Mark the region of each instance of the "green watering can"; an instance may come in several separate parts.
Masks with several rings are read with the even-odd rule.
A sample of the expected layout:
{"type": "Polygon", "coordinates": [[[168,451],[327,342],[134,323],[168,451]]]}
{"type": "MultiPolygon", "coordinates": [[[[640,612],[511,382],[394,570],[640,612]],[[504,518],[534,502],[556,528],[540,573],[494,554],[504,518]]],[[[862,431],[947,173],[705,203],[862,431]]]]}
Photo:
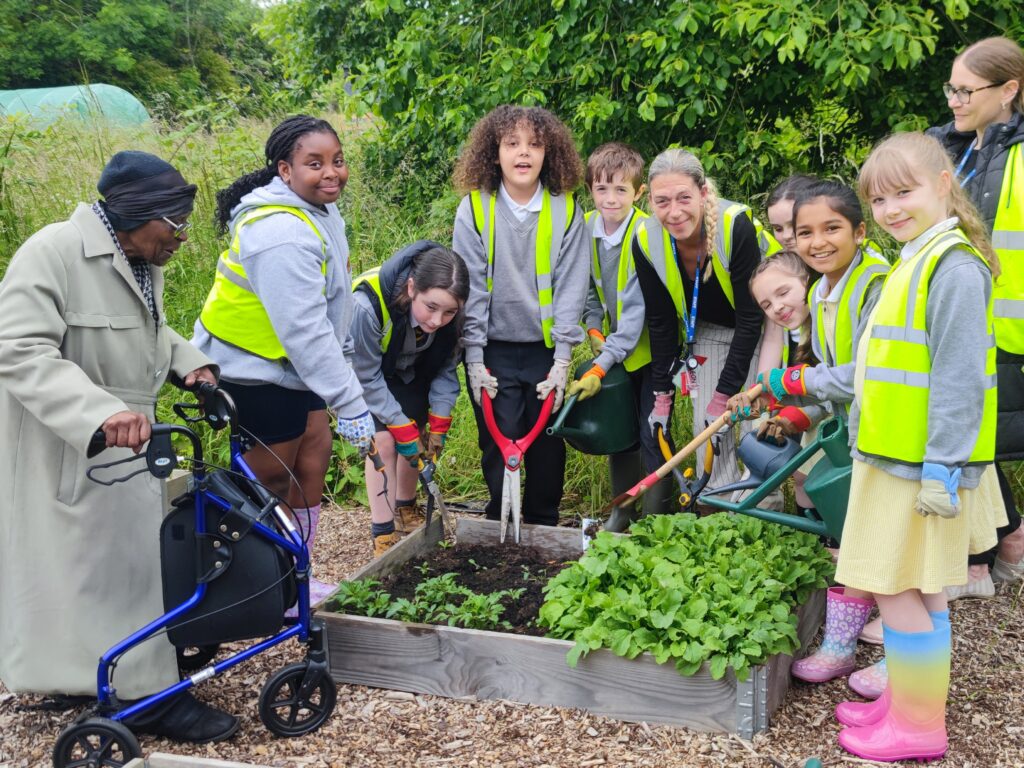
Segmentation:
{"type": "Polygon", "coordinates": [[[852,462],[848,445],[848,431],[845,418],[838,414],[820,425],[816,440],[801,449],[792,439],[784,446],[758,442],[755,433],[746,434],[737,449],[737,454],[751,474],[751,478],[722,487],[705,490],[698,499],[701,503],[721,509],[747,515],[840,541],[849,497],[852,462]],[[772,510],[761,509],[757,505],[802,466],[804,462],[820,449],[824,454],[810,472],[803,487],[816,508],[818,516],[813,518],[810,513],[802,517],[772,510]],[[718,496],[746,489],[757,489],[739,503],[718,496]]]}
{"type": "MultiPolygon", "coordinates": [[[[639,423],[632,385],[628,374],[619,363],[609,369],[602,381],[601,390],[593,397],[578,403],[576,396],[569,397],[560,410],[555,421],[546,431],[548,435],[562,438],[578,451],[593,455],[608,455],[630,450],[639,444],[639,423]]],[[[592,360],[577,366],[574,378],[578,380],[591,366],[592,360]]]]}

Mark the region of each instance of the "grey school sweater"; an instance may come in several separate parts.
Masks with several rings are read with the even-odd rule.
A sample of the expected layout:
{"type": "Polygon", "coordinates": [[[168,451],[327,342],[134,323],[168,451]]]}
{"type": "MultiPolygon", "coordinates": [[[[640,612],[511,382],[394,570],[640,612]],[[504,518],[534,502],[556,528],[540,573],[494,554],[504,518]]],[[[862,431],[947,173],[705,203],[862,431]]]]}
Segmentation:
{"type": "MultiPolygon", "coordinates": [[[[620,240],[611,245],[602,237],[603,227],[599,213],[585,223],[587,244],[596,243],[601,274],[601,286],[607,306],[602,305],[596,287],[596,278],[592,270],[583,322],[586,328],[602,329],[606,312],[609,319],[609,332],[602,350],[594,362],[606,372],[610,366],[622,362],[634,349],[643,331],[645,320],[645,305],[635,269],[630,269],[622,296],[622,317],[617,316],[618,293],[617,288],[620,256],[623,244],[620,240]]],[[[623,235],[628,223],[628,218],[620,227],[623,235]]],[[[631,244],[627,244],[627,252],[631,258],[631,244]]]]}
{"type": "Polygon", "coordinates": [[[325,257],[320,241],[307,224],[289,213],[272,214],[243,226],[240,237],[240,259],[249,280],[264,307],[288,358],[283,361],[267,360],[213,337],[197,319],[192,344],[220,365],[222,378],[240,384],[273,384],[295,390],[309,390],[322,397],[340,418],[352,418],[368,411],[359,381],[342,353],[352,316],[353,304],[345,223],[334,203],[321,208],[299,198],[278,176],[268,184],[246,195],[232,212],[232,224],[244,212],[257,206],[274,204],[298,207],[307,212],[326,241],[326,280],[320,269],[325,257]]]}
{"type": "MultiPolygon", "coordinates": [[[[470,276],[470,291],[462,340],[467,362],[483,362],[484,348],[490,340],[513,342],[532,342],[543,341],[536,281],[535,242],[538,213],[530,213],[522,223],[498,195],[495,207],[495,252],[492,294],[488,294],[486,285],[487,259],[483,238],[476,231],[469,195],[463,198],[457,210],[454,226],[453,249],[465,260],[470,276]]],[[[571,224],[563,239],[559,253],[551,255],[554,324],[552,330],[555,359],[570,360],[573,345],[583,342],[585,334],[579,323],[587,293],[589,268],[588,244],[584,238],[583,217],[577,205],[571,224]]]]}

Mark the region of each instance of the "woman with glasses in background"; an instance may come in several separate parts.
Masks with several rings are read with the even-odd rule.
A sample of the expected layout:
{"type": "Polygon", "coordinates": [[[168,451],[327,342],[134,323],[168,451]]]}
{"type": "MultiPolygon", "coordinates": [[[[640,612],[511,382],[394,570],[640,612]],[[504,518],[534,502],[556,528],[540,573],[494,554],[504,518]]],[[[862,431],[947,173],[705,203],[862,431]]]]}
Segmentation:
{"type": "MultiPolygon", "coordinates": [[[[954,59],[949,81],[942,86],[954,120],[928,132],[942,143],[953,160],[958,182],[973,200],[988,227],[1002,267],[1002,275],[994,284],[994,305],[998,387],[997,462],[1024,459],[1024,247],[1024,69],[1024,53],[1018,43],[1005,37],[994,37],[975,42],[954,59]]],[[[965,596],[987,597],[994,594],[993,580],[1015,581],[1024,578],[1024,533],[1005,473],[996,462],[996,468],[1010,524],[998,531],[1000,543],[996,549],[971,557],[970,580],[967,586],[950,589],[950,598],[965,596]]]]}

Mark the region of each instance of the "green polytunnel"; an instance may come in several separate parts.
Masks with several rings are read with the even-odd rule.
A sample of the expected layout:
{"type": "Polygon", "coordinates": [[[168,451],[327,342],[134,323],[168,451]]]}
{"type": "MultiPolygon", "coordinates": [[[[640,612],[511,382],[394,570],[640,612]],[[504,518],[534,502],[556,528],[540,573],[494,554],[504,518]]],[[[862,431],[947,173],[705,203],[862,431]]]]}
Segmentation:
{"type": "Polygon", "coordinates": [[[10,90],[0,90],[0,115],[27,115],[35,124],[48,125],[63,117],[71,115],[86,119],[104,118],[112,122],[124,125],[136,125],[149,120],[150,116],[141,102],[129,92],[116,86],[100,83],[96,84],[10,90]]]}

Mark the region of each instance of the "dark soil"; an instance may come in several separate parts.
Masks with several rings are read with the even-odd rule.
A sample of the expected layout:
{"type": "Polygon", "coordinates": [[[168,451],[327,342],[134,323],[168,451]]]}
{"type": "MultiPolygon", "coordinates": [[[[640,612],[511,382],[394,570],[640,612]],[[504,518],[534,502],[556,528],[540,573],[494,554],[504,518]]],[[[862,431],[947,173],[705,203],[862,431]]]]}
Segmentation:
{"type": "Polygon", "coordinates": [[[439,547],[426,557],[410,561],[401,571],[382,579],[382,590],[391,594],[393,598],[413,598],[416,586],[425,579],[455,572],[458,584],[479,593],[490,593],[508,589],[526,589],[521,597],[515,600],[506,599],[503,618],[512,625],[508,632],[527,635],[545,636],[545,629],[535,625],[539,610],[544,601],[542,590],[545,584],[571,561],[552,560],[535,548],[511,546],[465,545],[445,549],[439,547]]]}

